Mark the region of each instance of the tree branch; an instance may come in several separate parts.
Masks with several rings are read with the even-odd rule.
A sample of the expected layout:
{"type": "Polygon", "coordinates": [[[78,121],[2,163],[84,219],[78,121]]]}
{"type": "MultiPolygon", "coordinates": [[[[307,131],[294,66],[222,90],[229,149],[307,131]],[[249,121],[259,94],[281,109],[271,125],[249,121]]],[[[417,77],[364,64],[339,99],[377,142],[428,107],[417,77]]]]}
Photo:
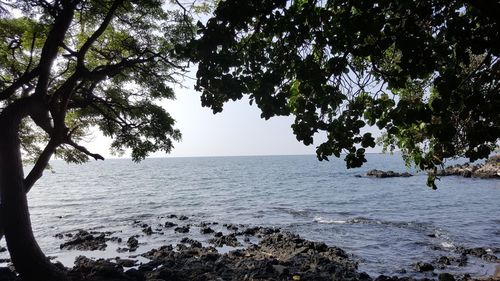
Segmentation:
{"type": "Polygon", "coordinates": [[[88,149],[76,143],[70,138],[68,137],[64,142],[64,143],[69,145],[82,152],[87,155],[92,157],[96,160],[104,160],[104,157],[99,154],[93,153],[87,150],[88,149]]]}
{"type": "Polygon", "coordinates": [[[123,0],[115,0],[106,15],[104,19],[99,27],[87,40],[82,46],[78,52],[78,65],[83,66],[84,64],[84,59],[87,52],[92,45],[103,33],[111,21],[113,17],[115,12],[121,3],[123,3],[123,0]]]}
{"type": "Polygon", "coordinates": [[[54,153],[56,148],[59,144],[57,143],[55,139],[51,139],[41,154],[38,158],[34,166],[28,175],[24,180],[25,192],[28,193],[36,182],[36,181],[42,177],[43,173],[47,166],[49,161],[54,153]]]}
{"type": "Polygon", "coordinates": [[[77,1],[71,1],[71,4],[65,7],[57,17],[52,28],[47,37],[41,53],[39,65],[40,73],[34,95],[41,97],[46,97],[47,91],[48,83],[52,66],[58,52],[59,47],[63,41],[74,15],[74,11],[77,1]]]}
{"type": "Polygon", "coordinates": [[[30,81],[38,75],[40,70],[38,66],[32,70],[24,74],[3,91],[0,94],[0,100],[5,100],[9,98],[11,96],[21,87],[25,84],[30,81]]]}

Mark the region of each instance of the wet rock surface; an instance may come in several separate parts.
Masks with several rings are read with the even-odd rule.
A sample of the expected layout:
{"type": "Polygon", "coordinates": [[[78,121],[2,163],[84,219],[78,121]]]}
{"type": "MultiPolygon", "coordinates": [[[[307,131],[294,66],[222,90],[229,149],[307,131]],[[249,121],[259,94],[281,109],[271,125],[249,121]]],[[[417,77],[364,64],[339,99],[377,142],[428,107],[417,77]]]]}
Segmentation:
{"type": "Polygon", "coordinates": [[[415,268],[417,272],[423,272],[432,271],[434,270],[434,266],[432,264],[423,262],[419,262],[415,264],[415,268]]]}
{"type": "Polygon", "coordinates": [[[217,247],[221,247],[225,245],[233,247],[238,247],[243,245],[237,240],[237,239],[235,234],[231,234],[229,235],[223,235],[219,237],[215,237],[215,238],[209,240],[208,242],[215,245],[217,247]]]}
{"type": "MultiPolygon", "coordinates": [[[[448,269],[467,265],[469,255],[491,262],[498,262],[496,255],[499,249],[457,247],[453,252],[453,256],[442,256],[408,265],[410,270],[402,269],[398,276],[371,276],[358,270],[357,263],[342,249],[329,246],[324,243],[306,240],[297,235],[274,228],[228,224],[224,224],[216,227],[217,223],[207,223],[187,224],[178,228],[191,227],[197,230],[192,232],[195,237],[202,239],[203,243],[190,237],[179,238],[177,246],[167,245],[151,250],[147,249],[136,254],[130,253],[136,251],[140,245],[147,244],[148,235],[164,235],[162,231],[149,234],[141,230],[151,227],[147,224],[137,221],[133,225],[138,227],[137,234],[128,238],[110,237],[111,232],[90,232],[81,230],[75,233],[61,233],[62,239],[69,239],[67,247],[73,249],[99,249],[109,241],[124,247],[118,247],[117,252],[128,253],[124,256],[105,259],[93,259],[82,256],[77,257],[73,268],[67,270],[71,280],[77,281],[84,280],[98,281],[121,280],[246,280],[350,280],[366,281],[370,280],[386,281],[439,280],[443,281],[466,280],[500,280],[495,276],[479,279],[472,279],[467,275],[455,275],[447,273],[448,269]],[[408,275],[426,277],[420,280],[403,276],[408,275]]],[[[12,268],[0,268],[0,280],[19,280],[12,268]]],[[[182,235],[170,226],[169,234],[182,235]]],[[[163,227],[163,222],[158,226],[163,227]]]]}
{"type": "Polygon", "coordinates": [[[329,247],[323,243],[308,241],[289,233],[273,233],[265,238],[258,244],[245,249],[237,250],[222,254],[218,253],[214,247],[183,247],[175,249],[171,246],[166,246],[149,251],[141,256],[151,260],[137,268],[125,271],[122,265],[109,260],[90,260],[80,256],[70,273],[74,280],[231,280],[351,280],[372,280],[368,275],[356,272],[357,264],[348,258],[345,252],[335,247],[329,247]]]}
{"type": "Polygon", "coordinates": [[[464,256],[469,255],[477,257],[489,262],[499,262],[500,260],[493,254],[493,250],[480,247],[474,248],[470,248],[458,247],[456,251],[460,253],[464,256]]]}
{"type": "Polygon", "coordinates": [[[409,177],[413,176],[413,175],[407,172],[399,173],[400,172],[389,171],[385,171],[374,169],[369,171],[366,174],[367,177],[383,178],[400,177],[409,177]]]}
{"type": "Polygon", "coordinates": [[[190,231],[190,227],[188,226],[179,226],[181,227],[177,227],[173,230],[176,232],[181,233],[188,233],[190,231]]]}
{"type": "Polygon", "coordinates": [[[500,179],[500,155],[494,155],[485,161],[484,164],[476,164],[466,163],[461,165],[459,164],[452,166],[446,167],[445,169],[439,170],[436,173],[437,176],[462,176],[468,178],[472,177],[477,178],[485,178],[494,179],[492,178],[500,179]]]}
{"type": "Polygon", "coordinates": [[[95,235],[84,230],[80,230],[75,234],[70,236],[70,240],[60,245],[60,249],[71,250],[79,250],[88,251],[101,250],[105,250],[107,246],[106,241],[110,239],[105,237],[107,233],[95,233],[95,235]]]}

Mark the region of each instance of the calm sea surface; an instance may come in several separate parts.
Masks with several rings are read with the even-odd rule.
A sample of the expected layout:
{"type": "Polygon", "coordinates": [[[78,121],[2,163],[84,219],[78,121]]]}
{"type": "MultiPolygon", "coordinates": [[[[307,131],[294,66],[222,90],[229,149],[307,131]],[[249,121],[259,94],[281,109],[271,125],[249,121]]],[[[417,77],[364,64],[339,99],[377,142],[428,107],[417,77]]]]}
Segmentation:
{"type": "MultiPolygon", "coordinates": [[[[406,271],[406,275],[415,275],[412,265],[418,261],[431,262],[442,255],[457,256],[453,251],[457,246],[472,247],[500,248],[500,181],[447,177],[438,182],[438,190],[434,191],[425,186],[426,174],[419,174],[410,178],[375,179],[354,177],[374,168],[398,171],[407,171],[399,156],[371,154],[363,168],[346,170],[343,160],[333,159],[329,162],[318,162],[314,156],[287,156],[176,158],[148,159],[138,164],[126,159],[92,162],[82,165],[69,165],[61,161],[53,161],[54,172],[47,172],[29,194],[31,216],[35,234],[44,251],[69,266],[78,254],[99,257],[129,256],[116,252],[116,247],[123,246],[109,241],[107,251],[83,252],[60,250],[59,246],[63,241],[53,237],[58,233],[78,230],[117,231],[114,235],[125,240],[131,235],[142,234],[141,229],[133,225],[134,220],[140,220],[155,227],[167,220],[195,225],[203,221],[279,227],[299,234],[305,238],[341,247],[360,263],[360,269],[371,274],[396,274],[406,271]],[[191,218],[185,222],[162,218],[169,214],[185,215],[191,218]]],[[[163,234],[142,235],[138,238],[141,244],[137,254],[165,244],[176,244],[187,234],[175,234],[172,229],[162,229],[163,234]]],[[[491,274],[495,265],[476,259],[471,259],[466,268],[450,267],[447,272],[471,272],[477,274],[491,274]]],[[[190,236],[205,242],[210,237],[201,235],[196,227],[192,227],[190,236]]],[[[3,252],[0,257],[8,257],[3,252]]]]}

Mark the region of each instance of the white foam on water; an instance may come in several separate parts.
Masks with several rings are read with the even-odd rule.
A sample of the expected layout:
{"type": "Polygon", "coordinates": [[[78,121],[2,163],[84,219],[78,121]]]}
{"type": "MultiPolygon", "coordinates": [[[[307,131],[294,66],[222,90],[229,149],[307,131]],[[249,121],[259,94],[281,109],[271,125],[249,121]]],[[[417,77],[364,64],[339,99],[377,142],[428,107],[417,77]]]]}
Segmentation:
{"type": "Polygon", "coordinates": [[[447,241],[443,242],[442,241],[441,246],[446,249],[451,249],[455,248],[455,245],[453,243],[449,242],[445,242],[447,241]]]}
{"type": "Polygon", "coordinates": [[[345,220],[343,220],[327,219],[320,217],[316,217],[312,220],[318,223],[331,224],[343,224],[347,223],[347,221],[345,220]]]}

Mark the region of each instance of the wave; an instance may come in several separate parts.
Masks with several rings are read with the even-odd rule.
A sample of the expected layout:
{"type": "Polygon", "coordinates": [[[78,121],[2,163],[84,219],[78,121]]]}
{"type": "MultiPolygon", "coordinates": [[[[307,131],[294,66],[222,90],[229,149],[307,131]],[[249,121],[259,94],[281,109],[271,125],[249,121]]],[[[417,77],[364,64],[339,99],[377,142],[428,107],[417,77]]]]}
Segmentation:
{"type": "Polygon", "coordinates": [[[450,236],[441,229],[435,227],[430,223],[425,223],[412,221],[408,222],[389,221],[364,217],[344,218],[327,218],[316,216],[313,221],[320,224],[355,224],[378,225],[397,228],[406,229],[418,232],[424,235],[430,239],[436,239],[436,241],[430,243],[433,244],[435,243],[439,245],[439,248],[446,250],[453,250],[457,248],[457,246],[453,241],[450,236]]]}
{"type": "Polygon", "coordinates": [[[276,211],[292,215],[294,217],[310,217],[312,212],[311,211],[311,210],[298,209],[294,209],[283,207],[272,207],[271,209],[276,211]]]}
{"type": "Polygon", "coordinates": [[[328,224],[345,224],[349,222],[346,220],[339,220],[329,219],[325,219],[321,217],[315,217],[313,220],[314,222],[328,224]]]}
{"type": "Polygon", "coordinates": [[[445,241],[441,243],[440,242],[440,246],[444,249],[452,250],[457,248],[456,247],[452,242],[445,241]]]}
{"type": "Polygon", "coordinates": [[[400,228],[404,228],[416,230],[424,230],[429,231],[433,233],[436,229],[429,223],[425,223],[412,221],[408,222],[389,221],[364,217],[358,217],[343,219],[331,219],[320,217],[316,217],[312,220],[318,223],[333,224],[358,224],[379,225],[383,225],[400,228]]]}

